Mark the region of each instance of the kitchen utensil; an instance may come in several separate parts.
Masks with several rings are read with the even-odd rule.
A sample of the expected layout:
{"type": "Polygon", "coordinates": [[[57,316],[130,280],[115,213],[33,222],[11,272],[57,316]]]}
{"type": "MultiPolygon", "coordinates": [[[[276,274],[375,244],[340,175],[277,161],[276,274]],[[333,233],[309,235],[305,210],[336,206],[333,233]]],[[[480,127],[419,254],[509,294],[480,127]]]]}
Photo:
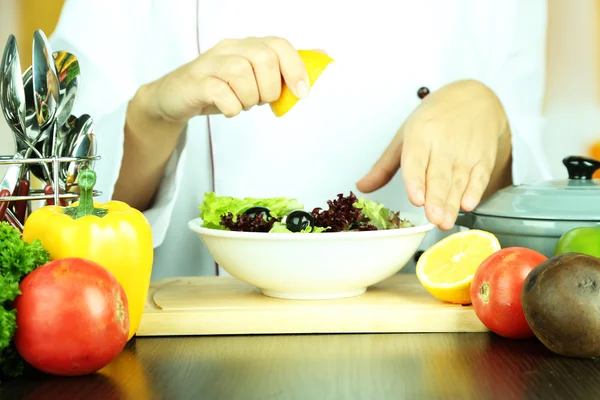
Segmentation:
{"type": "Polygon", "coordinates": [[[198,234],[217,263],[233,276],[260,289],[266,296],[294,299],[328,299],[357,296],[363,294],[367,287],[382,281],[401,270],[415,253],[426,235],[434,226],[422,215],[401,212],[402,218],[408,218],[415,227],[377,231],[320,233],[308,234],[241,232],[203,228],[200,217],[188,223],[189,228],[198,234]]]}
{"type": "Polygon", "coordinates": [[[25,71],[22,75],[22,78],[25,95],[25,121],[24,123],[26,127],[35,127],[35,129],[29,129],[28,135],[29,139],[35,141],[37,138],[39,130],[39,124],[37,119],[35,103],[35,97],[33,85],[33,75],[32,68],[30,65],[25,71]]]}
{"type": "MultiPolygon", "coordinates": [[[[25,134],[26,129],[25,124],[25,95],[21,73],[21,68],[18,53],[18,48],[14,35],[10,35],[4,52],[0,69],[0,101],[4,116],[14,135],[16,151],[23,155],[27,146],[33,146],[25,134]],[[22,142],[23,146],[19,146],[22,142]]],[[[27,168],[21,168],[22,175],[27,168]]]]}
{"type": "MultiPolygon", "coordinates": [[[[0,183],[0,197],[7,197],[12,196],[15,192],[23,164],[10,164],[7,169],[3,179],[0,183]]],[[[0,201],[0,221],[4,220],[6,216],[10,211],[9,206],[10,205],[8,201],[0,201]]],[[[15,159],[23,158],[18,152],[15,156],[15,159]]],[[[10,222],[15,226],[14,220],[10,222]]]]}
{"type": "Polygon", "coordinates": [[[61,133],[69,132],[61,129],[62,126],[67,123],[70,118],[73,118],[71,114],[78,91],[80,76],[79,64],[77,58],[71,53],[64,51],[53,52],[54,62],[57,70],[58,78],[58,84],[60,101],[57,108],[56,114],[57,134],[56,139],[52,146],[53,150],[53,154],[59,154],[58,150],[66,139],[67,136],[61,133]]]}
{"type": "MultiPolygon", "coordinates": [[[[85,114],[77,118],[71,115],[66,123],[60,129],[61,132],[55,136],[65,138],[60,143],[60,147],[56,149],[56,154],[60,157],[71,157],[75,158],[92,157],[96,155],[96,144],[94,132],[93,120],[89,115],[85,114]]],[[[63,162],[59,169],[59,185],[62,191],[69,191],[77,182],[78,172],[82,161],[63,162]]],[[[43,173],[42,166],[33,163],[30,167],[33,174],[44,182],[50,182],[40,177],[43,173]]],[[[38,142],[38,149],[44,151],[48,151],[48,145],[51,135],[42,134],[42,142],[38,142]]],[[[90,160],[86,162],[89,168],[93,168],[94,164],[94,160],[90,160]]],[[[50,172],[51,176],[54,172],[51,165],[46,165],[50,172]]]]}
{"type": "MultiPolygon", "coordinates": [[[[15,136],[15,145],[17,153],[25,154],[25,149],[34,145],[27,136],[26,122],[26,101],[23,83],[21,76],[21,68],[18,53],[18,49],[15,37],[10,34],[2,59],[0,86],[0,101],[4,116],[12,131],[15,136]]],[[[21,175],[25,172],[26,168],[21,168],[21,175]]],[[[41,157],[40,153],[36,154],[41,157]]]]}
{"type": "Polygon", "coordinates": [[[5,220],[11,224],[11,225],[17,229],[22,232],[23,230],[23,224],[19,221],[18,220],[14,214],[10,209],[11,208],[7,208],[6,211],[5,216],[5,220]]]}
{"type": "MultiPolygon", "coordinates": [[[[82,158],[96,156],[96,144],[94,130],[93,120],[88,114],[84,114],[76,119],[70,135],[71,139],[68,143],[69,145],[62,155],[66,157],[82,158]]],[[[65,190],[69,190],[71,186],[77,183],[77,179],[81,162],[74,161],[69,163],[65,163],[61,165],[60,176],[60,180],[65,182],[65,190]]],[[[91,160],[86,162],[88,168],[93,169],[95,161],[91,160]]]]}
{"type": "Polygon", "coordinates": [[[25,108],[25,95],[23,85],[21,78],[21,69],[16,40],[14,35],[9,35],[3,55],[0,71],[0,102],[3,114],[12,131],[24,132],[25,108]]]}
{"type": "MultiPolygon", "coordinates": [[[[44,153],[44,142],[36,142],[36,147],[23,135],[14,131],[15,137],[16,152],[21,154],[25,158],[45,158],[44,153]]],[[[39,179],[43,182],[52,183],[53,181],[51,170],[51,165],[41,162],[34,164],[28,164],[27,167],[22,169],[21,174],[21,179],[23,179],[26,172],[31,172],[39,179]]]]}
{"type": "Polygon", "coordinates": [[[78,135],[78,132],[75,131],[75,127],[77,123],[78,118],[73,115],[70,115],[65,123],[59,128],[59,132],[57,134],[57,138],[60,138],[58,145],[55,149],[55,153],[63,157],[70,156],[71,152],[70,148],[78,135]]]}
{"type": "MultiPolygon", "coordinates": [[[[70,116],[66,123],[58,127],[56,123],[46,126],[35,138],[35,147],[40,155],[33,155],[42,158],[52,157],[54,153],[58,156],[65,156],[65,152],[63,148],[76,119],[74,116],[70,116]],[[60,141],[62,147],[53,149],[53,140],[60,141]],[[57,129],[56,135],[52,134],[52,129],[57,129]]],[[[22,77],[26,95],[26,126],[36,125],[37,121],[35,111],[33,93],[33,81],[32,70],[31,67],[24,72],[22,77]]],[[[33,175],[45,183],[52,183],[54,173],[52,164],[30,164],[29,167],[33,175]]],[[[31,151],[25,156],[32,157],[31,151]]]]}
{"type": "Polygon", "coordinates": [[[593,173],[600,168],[600,161],[580,156],[570,156],[563,159],[568,175],[568,179],[561,179],[531,184],[514,185],[501,190],[482,203],[472,212],[459,214],[457,225],[473,229],[480,229],[492,232],[497,236],[502,247],[521,246],[533,249],[549,257],[553,255],[557,240],[567,231],[573,228],[583,226],[594,226],[600,224],[600,180],[592,179],[593,173]]]}
{"type": "MultiPolygon", "coordinates": [[[[30,184],[31,167],[33,167],[39,174],[38,178],[44,182],[54,182],[49,177],[48,165],[44,164],[30,164],[26,165],[20,165],[18,181],[20,182],[15,189],[14,196],[29,196],[30,184]]],[[[36,149],[31,147],[31,144],[26,142],[27,140],[24,136],[15,131],[14,133],[15,137],[16,154],[14,158],[19,158],[28,157],[31,153],[31,149],[33,149],[34,155],[41,159],[41,155],[36,149]]],[[[14,209],[16,218],[19,222],[24,223],[27,210],[30,206],[29,202],[25,200],[12,201],[8,208],[9,210],[14,209]]]]}
{"type": "Polygon", "coordinates": [[[472,307],[441,302],[432,297],[423,287],[414,274],[397,274],[369,288],[364,295],[352,298],[332,300],[286,300],[266,297],[255,287],[231,277],[185,277],[169,278],[151,282],[148,298],[137,336],[229,335],[248,334],[372,333],[481,332],[489,331],[477,317],[472,307]]]}
{"type": "MultiPolygon", "coordinates": [[[[36,138],[35,147],[43,157],[50,157],[54,155],[65,157],[71,156],[72,152],[68,147],[72,146],[72,142],[77,133],[71,132],[77,120],[75,116],[70,115],[78,90],[80,77],[78,59],[72,54],[65,51],[53,52],[53,59],[57,70],[60,98],[56,111],[56,128],[46,125],[36,138]],[[55,136],[51,129],[57,128],[55,136]]],[[[37,120],[35,107],[32,68],[30,67],[24,73],[22,77],[26,95],[26,120],[28,125],[35,125],[37,120]]],[[[51,180],[44,178],[42,168],[48,169],[48,175],[53,176],[52,165],[31,164],[30,167],[33,174],[44,182],[51,182],[51,180]]],[[[65,162],[60,170],[63,170],[61,188],[65,188],[65,181],[69,164],[65,162]]]]}
{"type": "MultiPolygon", "coordinates": [[[[40,162],[35,164],[29,164],[28,168],[31,173],[42,182],[46,183],[51,181],[52,173],[51,169],[52,165],[44,164],[40,162]]],[[[48,141],[38,141],[35,147],[36,151],[26,151],[30,148],[25,146],[23,154],[28,158],[30,157],[45,158],[44,154],[46,153],[44,146],[48,141]]]]}
{"type": "MultiPolygon", "coordinates": [[[[7,201],[0,201],[0,221],[4,220],[6,211],[9,204],[9,202],[7,201]]],[[[0,191],[0,198],[4,197],[8,197],[12,195],[11,194],[8,190],[9,189],[3,189],[1,190],[0,191]]]]}
{"type": "MultiPolygon", "coordinates": [[[[56,132],[54,121],[57,105],[60,100],[58,90],[58,78],[50,46],[44,33],[40,30],[36,30],[34,34],[32,50],[32,65],[31,70],[32,78],[33,94],[32,98],[35,111],[35,118],[26,121],[26,126],[29,138],[36,137],[33,141],[34,147],[39,142],[46,140],[41,134],[48,132],[52,135],[50,141],[50,147],[54,141],[54,136],[56,132]]],[[[50,168],[46,165],[40,165],[47,172],[45,182],[52,182],[50,168]]],[[[26,157],[30,157],[31,149],[26,153],[26,157]]],[[[45,151],[40,153],[46,157],[48,155],[45,151]]]]}
{"type": "Polygon", "coordinates": [[[18,220],[14,214],[10,209],[11,208],[7,208],[6,211],[4,219],[15,228],[22,232],[23,230],[23,224],[19,221],[18,220]]]}
{"type": "MultiPolygon", "coordinates": [[[[45,195],[54,195],[54,190],[52,186],[53,185],[48,184],[46,186],[45,184],[43,191],[45,195]]],[[[46,202],[47,205],[55,205],[55,200],[53,199],[47,199],[46,202]]],[[[66,207],[67,203],[65,199],[60,199],[59,201],[61,206],[66,207]]],[[[59,192],[61,194],[65,193],[61,189],[59,192]]]]}
{"type": "MultiPolygon", "coordinates": [[[[40,132],[38,124],[35,107],[32,67],[29,67],[23,74],[22,78],[25,91],[26,112],[25,123],[26,127],[29,127],[28,132],[28,137],[33,143],[38,153],[30,151],[24,156],[29,157],[34,156],[40,158],[52,157],[52,139],[53,135],[52,132],[53,126],[45,126],[40,132]]],[[[29,168],[34,175],[43,182],[48,183],[52,182],[53,173],[51,164],[44,164],[30,164],[29,168]]],[[[68,131],[67,127],[62,129],[68,131]]]]}
{"type": "MultiPolygon", "coordinates": [[[[19,222],[24,223],[27,214],[28,202],[23,200],[19,201],[16,201],[14,205],[15,215],[19,222]]],[[[30,190],[30,181],[27,173],[24,178],[20,180],[18,187],[16,189],[16,196],[29,196],[30,190]]]]}
{"type": "MultiPolygon", "coordinates": [[[[80,78],[79,71],[79,64],[77,58],[71,53],[64,51],[53,52],[53,57],[58,76],[58,88],[61,101],[57,106],[56,117],[59,133],[62,126],[67,122],[72,110],[78,91],[80,78]]],[[[25,120],[29,126],[33,124],[32,118],[37,120],[34,97],[34,92],[32,74],[32,66],[27,68],[22,77],[25,94],[26,114],[25,120]]],[[[29,138],[33,140],[36,138],[29,138]]]]}
{"type": "Polygon", "coordinates": [[[34,32],[32,51],[32,71],[34,95],[34,103],[38,125],[41,131],[54,120],[56,112],[57,106],[60,100],[58,86],[58,78],[56,68],[52,54],[51,48],[44,33],[39,29],[34,32]]]}

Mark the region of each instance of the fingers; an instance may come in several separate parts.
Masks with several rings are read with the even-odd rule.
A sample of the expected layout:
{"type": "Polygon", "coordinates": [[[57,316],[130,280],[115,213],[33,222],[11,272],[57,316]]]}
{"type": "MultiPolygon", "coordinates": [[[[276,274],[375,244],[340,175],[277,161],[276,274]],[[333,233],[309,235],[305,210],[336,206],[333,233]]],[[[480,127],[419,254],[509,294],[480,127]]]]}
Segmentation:
{"type": "Polygon", "coordinates": [[[402,160],[401,164],[403,181],[405,185],[408,197],[412,204],[419,207],[424,205],[426,200],[426,175],[428,166],[430,162],[430,148],[427,141],[424,140],[422,136],[410,137],[415,135],[406,136],[404,147],[402,153],[402,160]]]}
{"type": "Polygon", "coordinates": [[[372,192],[382,187],[392,179],[400,166],[403,146],[403,140],[402,127],[392,140],[382,155],[367,174],[357,182],[357,186],[358,190],[364,193],[372,192]]]}
{"type": "Polygon", "coordinates": [[[259,41],[255,41],[253,45],[248,45],[243,41],[239,41],[234,51],[236,53],[247,60],[253,70],[253,78],[258,91],[258,101],[254,104],[263,104],[272,102],[280,98],[282,82],[279,56],[271,47],[259,41]]]}
{"type": "MultiPolygon", "coordinates": [[[[294,94],[300,98],[308,97],[310,85],[305,65],[297,51],[287,40],[275,36],[265,38],[249,38],[241,40],[224,40],[208,52],[212,55],[202,65],[202,74],[217,78],[227,83],[241,104],[243,110],[248,110],[255,105],[270,103],[278,99],[281,95],[282,79],[294,94]]],[[[235,108],[233,104],[229,104],[230,108],[235,108]]]]}
{"type": "Polygon", "coordinates": [[[442,230],[448,230],[452,229],[457,218],[461,205],[461,201],[462,199],[469,181],[471,169],[467,164],[455,164],[452,170],[451,184],[447,196],[444,209],[444,218],[442,222],[438,227],[442,230]]]}
{"type": "Polygon", "coordinates": [[[309,95],[310,85],[307,71],[305,65],[297,51],[288,41],[282,38],[274,37],[269,37],[262,40],[278,55],[281,74],[286,84],[295,95],[299,98],[304,98],[309,95]]]}
{"type": "Polygon", "coordinates": [[[204,94],[206,104],[213,105],[202,112],[204,115],[221,113],[225,116],[229,118],[236,116],[243,110],[243,106],[239,99],[228,84],[219,78],[208,77],[200,81],[198,89],[200,93],[204,94]]]}
{"type": "Polygon", "coordinates": [[[449,158],[447,154],[443,154],[443,150],[433,148],[426,174],[425,212],[429,221],[434,224],[439,226],[444,222],[445,216],[445,209],[447,197],[452,183],[452,167],[454,160],[449,158]]]}
{"type": "Polygon", "coordinates": [[[480,201],[488,185],[492,170],[493,163],[485,162],[488,158],[493,159],[493,155],[477,160],[467,155],[448,150],[452,147],[450,143],[436,145],[427,139],[430,135],[421,134],[417,135],[406,132],[401,128],[385,151],[369,172],[356,185],[361,192],[367,193],[379,189],[390,181],[400,166],[409,201],[416,206],[424,206],[427,219],[442,230],[452,229],[461,208],[466,211],[472,211],[480,201]]]}
{"type": "Polygon", "coordinates": [[[244,109],[248,110],[259,102],[259,89],[258,89],[253,68],[249,61],[244,57],[232,55],[234,56],[223,56],[218,64],[213,65],[214,70],[211,71],[214,76],[227,83],[233,91],[244,109]]]}
{"type": "Polygon", "coordinates": [[[461,208],[466,211],[472,211],[479,203],[489,183],[494,165],[481,162],[474,166],[470,174],[470,178],[461,202],[461,208]]]}
{"type": "Polygon", "coordinates": [[[472,211],[480,202],[489,182],[492,171],[492,167],[483,162],[478,162],[473,168],[468,164],[456,164],[452,165],[440,159],[431,163],[427,173],[427,188],[425,209],[428,220],[432,223],[437,225],[442,230],[448,230],[452,229],[461,208],[467,212],[472,211]],[[450,182],[449,186],[444,182],[450,182]]]}

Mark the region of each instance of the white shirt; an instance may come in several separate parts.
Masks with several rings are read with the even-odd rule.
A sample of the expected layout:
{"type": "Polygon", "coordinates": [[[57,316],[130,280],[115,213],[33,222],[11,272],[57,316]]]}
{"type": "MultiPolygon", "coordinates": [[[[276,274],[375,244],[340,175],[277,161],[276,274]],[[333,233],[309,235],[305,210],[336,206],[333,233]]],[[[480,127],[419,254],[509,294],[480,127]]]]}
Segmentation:
{"type": "MultiPolygon", "coordinates": [[[[340,2],[313,0],[300,2],[220,0],[117,0],[98,2],[67,0],[51,43],[55,50],[69,50],[80,59],[82,83],[74,114],[89,113],[94,119],[100,159],[96,164],[101,202],[110,199],[118,176],[123,150],[123,130],[126,106],[139,86],[156,79],[194,58],[223,39],[273,35],[286,38],[298,49],[324,48],[334,59],[313,87],[309,98],[300,101],[285,117],[275,118],[268,106],[258,107],[229,120],[221,115],[191,119],[164,174],[155,204],[145,214],[152,225],[155,254],[153,279],[181,275],[215,275],[215,263],[199,238],[187,228],[187,221],[197,217],[204,193],[213,190],[220,195],[265,197],[286,196],[298,198],[309,210],[342,193],[357,192],[355,183],[373,166],[404,120],[420,102],[416,92],[421,86],[433,91],[450,82],[466,78],[480,80],[495,91],[506,110],[513,135],[513,174],[516,184],[550,178],[540,141],[545,71],[546,0],[460,0],[340,2]]],[[[408,202],[400,172],[387,186],[365,197],[376,200],[396,211],[424,212],[408,202]]],[[[427,236],[423,249],[440,239],[443,233],[436,229],[427,236]]],[[[412,264],[402,271],[415,271],[412,264]]]]}

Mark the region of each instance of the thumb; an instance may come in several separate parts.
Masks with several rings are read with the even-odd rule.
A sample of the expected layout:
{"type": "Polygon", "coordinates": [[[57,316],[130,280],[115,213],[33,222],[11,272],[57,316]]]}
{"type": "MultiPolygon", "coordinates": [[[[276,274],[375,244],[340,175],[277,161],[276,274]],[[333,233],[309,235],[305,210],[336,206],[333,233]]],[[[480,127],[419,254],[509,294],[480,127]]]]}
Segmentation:
{"type": "Polygon", "coordinates": [[[401,158],[403,146],[403,128],[400,128],[382,155],[365,176],[357,182],[357,188],[360,192],[367,193],[377,190],[384,186],[394,177],[401,165],[401,158]]]}

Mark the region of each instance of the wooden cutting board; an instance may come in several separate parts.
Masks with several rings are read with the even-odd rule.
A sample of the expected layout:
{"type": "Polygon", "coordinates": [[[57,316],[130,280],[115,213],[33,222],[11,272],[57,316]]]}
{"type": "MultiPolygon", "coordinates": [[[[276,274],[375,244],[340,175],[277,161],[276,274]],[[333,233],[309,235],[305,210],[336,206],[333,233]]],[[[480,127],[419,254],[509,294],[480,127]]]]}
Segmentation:
{"type": "Polygon", "coordinates": [[[152,282],[145,311],[137,335],[143,336],[267,334],[324,333],[379,333],[472,332],[483,332],[488,330],[478,319],[471,306],[454,305],[440,302],[429,295],[414,275],[398,274],[368,289],[365,294],[353,298],[329,300],[288,300],[272,298],[262,295],[257,288],[230,277],[200,277],[168,279],[152,282]]]}

